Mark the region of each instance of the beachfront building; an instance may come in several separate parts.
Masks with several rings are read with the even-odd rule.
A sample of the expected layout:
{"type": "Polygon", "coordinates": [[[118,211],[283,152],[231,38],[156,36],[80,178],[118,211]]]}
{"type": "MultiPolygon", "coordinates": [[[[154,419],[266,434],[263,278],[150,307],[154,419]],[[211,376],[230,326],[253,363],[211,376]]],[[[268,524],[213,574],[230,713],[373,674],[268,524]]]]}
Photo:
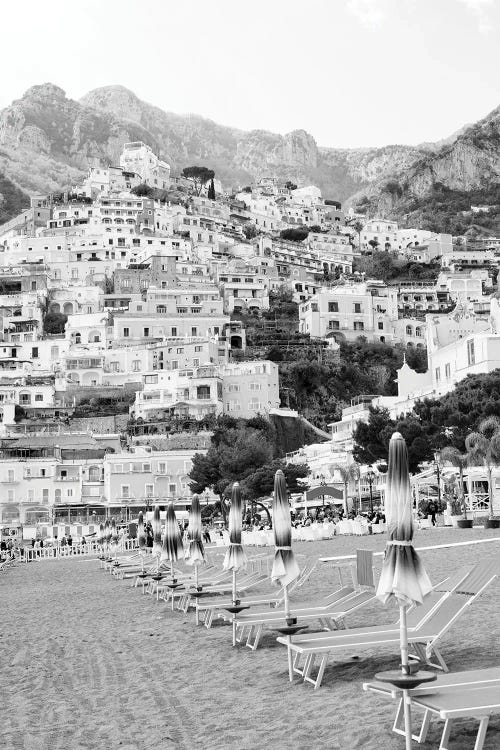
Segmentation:
{"type": "Polygon", "coordinates": [[[131,408],[131,413],[136,421],[140,420],[149,421],[165,418],[180,417],[198,421],[205,417],[212,415],[217,416],[223,412],[223,399],[222,376],[217,366],[211,365],[191,369],[181,370],[165,370],[146,373],[142,376],[143,389],[136,394],[135,402],[131,408]]]}
{"type": "Polygon", "coordinates": [[[370,341],[380,341],[389,343],[395,340],[393,322],[398,318],[397,301],[397,291],[377,280],[359,283],[346,283],[330,288],[319,289],[316,294],[299,307],[300,331],[309,334],[314,338],[334,338],[338,340],[354,340],[361,336],[370,341]]]}

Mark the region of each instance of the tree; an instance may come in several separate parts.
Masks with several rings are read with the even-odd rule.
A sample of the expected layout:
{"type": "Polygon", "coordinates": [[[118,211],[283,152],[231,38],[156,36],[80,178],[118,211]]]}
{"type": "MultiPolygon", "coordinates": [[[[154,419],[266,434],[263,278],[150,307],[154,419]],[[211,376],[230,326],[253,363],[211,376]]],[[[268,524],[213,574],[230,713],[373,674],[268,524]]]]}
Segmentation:
{"type": "Polygon", "coordinates": [[[450,464],[459,470],[459,485],[458,489],[461,508],[463,508],[465,520],[467,517],[467,511],[464,493],[464,479],[463,472],[467,465],[468,456],[463,454],[454,447],[449,446],[442,449],[440,453],[440,458],[442,462],[450,464]]]}
{"type": "Polygon", "coordinates": [[[213,177],[210,182],[210,183],[207,194],[208,199],[213,200],[217,199],[216,198],[214,182],[213,177]]]}
{"type": "Polygon", "coordinates": [[[202,188],[209,180],[213,180],[215,173],[214,171],[206,167],[194,166],[186,167],[182,170],[183,177],[192,181],[195,187],[196,195],[200,195],[202,188]]]}
{"type": "Polygon", "coordinates": [[[280,237],[285,240],[292,241],[301,242],[307,238],[309,231],[307,228],[291,228],[280,231],[280,237]]]}
{"type": "Polygon", "coordinates": [[[348,493],[349,485],[354,482],[360,480],[360,467],[358,463],[355,462],[347,466],[335,464],[329,467],[330,473],[338,472],[344,485],[344,512],[347,517],[348,511],[348,493]]]}
{"type": "Polygon", "coordinates": [[[358,235],[358,251],[361,255],[361,232],[364,228],[364,224],[360,220],[356,220],[352,225],[352,227],[358,235]]]}
{"type": "Polygon", "coordinates": [[[65,330],[65,326],[67,321],[67,316],[61,313],[49,312],[45,317],[43,323],[43,329],[46,334],[57,335],[64,334],[65,330]]]}
{"type": "Polygon", "coordinates": [[[234,481],[242,481],[248,476],[256,472],[259,468],[272,461],[274,448],[263,430],[247,427],[231,427],[225,428],[222,423],[214,432],[209,449],[205,455],[199,454],[194,454],[190,476],[191,482],[189,486],[193,493],[200,494],[207,488],[212,489],[220,498],[223,517],[226,519],[228,506],[225,497],[230,491],[230,487],[234,481]]]}
{"type": "Polygon", "coordinates": [[[258,233],[258,231],[255,225],[250,223],[248,223],[243,226],[243,232],[245,236],[248,240],[252,239],[256,237],[258,233]]]}
{"type": "Polygon", "coordinates": [[[130,192],[138,196],[143,197],[152,197],[154,193],[154,189],[144,183],[142,183],[133,187],[130,192]]]}
{"type": "Polygon", "coordinates": [[[379,245],[379,241],[375,239],[372,239],[368,241],[368,243],[371,247],[374,252],[377,249],[379,245]]]}
{"type": "Polygon", "coordinates": [[[295,190],[297,189],[297,185],[291,181],[287,181],[285,184],[285,188],[291,191],[295,190]]]}
{"type": "Polygon", "coordinates": [[[479,425],[476,431],[467,436],[465,442],[468,458],[468,463],[470,466],[479,465],[483,465],[487,468],[488,482],[489,506],[489,517],[491,518],[493,514],[493,480],[492,476],[493,468],[500,463],[500,418],[492,416],[483,420],[479,425]]]}

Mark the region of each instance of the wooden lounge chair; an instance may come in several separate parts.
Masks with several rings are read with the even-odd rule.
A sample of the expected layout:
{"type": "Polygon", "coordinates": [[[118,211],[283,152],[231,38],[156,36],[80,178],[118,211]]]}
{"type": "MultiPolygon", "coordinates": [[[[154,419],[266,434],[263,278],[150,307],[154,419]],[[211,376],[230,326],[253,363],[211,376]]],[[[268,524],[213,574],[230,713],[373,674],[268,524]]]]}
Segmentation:
{"type": "MultiPolygon", "coordinates": [[[[431,592],[422,606],[413,608],[408,614],[408,642],[413,651],[411,658],[424,662],[431,666],[446,671],[447,667],[438,647],[438,643],[453,624],[500,573],[500,558],[491,558],[476,565],[468,574],[455,576],[448,584],[449,589],[439,599],[439,592],[431,592]],[[433,654],[437,658],[437,662],[431,662],[433,654]]],[[[376,648],[382,646],[399,647],[399,624],[367,628],[358,628],[332,633],[311,633],[276,639],[293,652],[294,657],[293,666],[294,672],[301,675],[305,681],[313,684],[315,689],[320,687],[325,668],[332,653],[376,648]],[[313,671],[317,657],[319,661],[317,674],[313,677],[313,671]]]]}
{"type": "MultiPolygon", "coordinates": [[[[426,741],[432,715],[445,720],[440,746],[440,750],[447,750],[453,721],[458,718],[471,718],[480,719],[474,750],[482,750],[490,716],[500,713],[500,666],[491,668],[439,675],[435,681],[409,691],[412,707],[424,710],[423,722],[419,734],[411,737],[419,743],[426,741]]],[[[401,690],[386,683],[364,683],[363,688],[388,698],[398,700],[398,706],[393,727],[394,732],[404,735],[402,724],[404,707],[401,690]]]]}

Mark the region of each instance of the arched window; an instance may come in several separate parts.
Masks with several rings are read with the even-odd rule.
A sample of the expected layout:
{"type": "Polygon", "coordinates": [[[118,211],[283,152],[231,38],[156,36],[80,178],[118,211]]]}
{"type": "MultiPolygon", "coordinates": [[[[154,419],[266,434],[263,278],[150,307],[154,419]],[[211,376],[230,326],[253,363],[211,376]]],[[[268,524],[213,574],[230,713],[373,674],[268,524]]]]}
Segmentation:
{"type": "Polygon", "coordinates": [[[75,343],[78,344],[82,343],[81,342],[81,334],[78,332],[74,334],[75,343]]]}
{"type": "Polygon", "coordinates": [[[416,327],[415,332],[415,336],[417,337],[421,337],[422,335],[422,329],[420,327],[416,327]]]}
{"type": "Polygon", "coordinates": [[[89,469],[89,481],[93,482],[97,482],[100,481],[101,477],[101,471],[99,466],[90,466],[89,469]]]}
{"type": "Polygon", "coordinates": [[[413,329],[411,325],[407,325],[406,328],[406,334],[409,335],[413,335],[413,329]]]}

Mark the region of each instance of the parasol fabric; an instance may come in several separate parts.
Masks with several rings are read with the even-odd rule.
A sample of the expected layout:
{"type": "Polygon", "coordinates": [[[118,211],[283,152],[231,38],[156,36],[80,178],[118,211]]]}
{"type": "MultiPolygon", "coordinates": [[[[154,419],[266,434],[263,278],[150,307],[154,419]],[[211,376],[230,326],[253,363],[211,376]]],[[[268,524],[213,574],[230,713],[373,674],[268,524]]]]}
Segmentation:
{"type": "Polygon", "coordinates": [[[158,556],[161,554],[162,545],[161,526],[160,511],[159,506],[155,506],[153,513],[152,523],[153,543],[152,554],[158,556]]]}
{"type": "Polygon", "coordinates": [[[278,582],[285,587],[299,576],[300,570],[293,553],[291,546],[292,538],[290,509],[288,499],[286,481],[282,470],[278,470],[275,475],[273,505],[273,523],[275,546],[275,552],[271,574],[271,579],[278,582]]]}
{"type": "Polygon", "coordinates": [[[167,559],[172,562],[177,561],[184,553],[182,538],[175,512],[173,503],[171,502],[167,506],[165,533],[163,539],[163,544],[161,550],[161,560],[167,559]]]}
{"type": "Polygon", "coordinates": [[[143,511],[140,511],[138,515],[138,525],[137,529],[138,545],[140,550],[146,550],[147,540],[144,525],[143,511]]]}
{"type": "Polygon", "coordinates": [[[104,545],[105,537],[104,525],[101,523],[99,527],[99,532],[97,540],[98,544],[102,547],[104,545]]]}
{"type": "Polygon", "coordinates": [[[247,560],[247,556],[241,543],[242,535],[242,520],[243,508],[239,483],[235,482],[232,488],[231,499],[231,503],[229,515],[229,535],[230,543],[223,562],[223,568],[226,570],[231,570],[235,572],[246,566],[247,560]]]}
{"type": "Polygon", "coordinates": [[[202,539],[202,532],[201,509],[198,496],[193,496],[189,515],[188,536],[189,544],[186,551],[185,558],[187,564],[196,566],[206,563],[206,559],[204,547],[202,539]]]}
{"type": "Polygon", "coordinates": [[[109,545],[111,538],[112,535],[111,528],[109,520],[106,520],[104,527],[104,536],[105,542],[109,545]]]}
{"type": "Polygon", "coordinates": [[[415,603],[421,604],[424,598],[432,589],[432,585],[418,555],[412,545],[413,533],[412,502],[408,465],[408,456],[406,444],[400,433],[394,433],[390,441],[385,511],[388,530],[388,540],[382,569],[376,596],[385,603],[395,599],[400,606],[408,606],[415,603]]]}

